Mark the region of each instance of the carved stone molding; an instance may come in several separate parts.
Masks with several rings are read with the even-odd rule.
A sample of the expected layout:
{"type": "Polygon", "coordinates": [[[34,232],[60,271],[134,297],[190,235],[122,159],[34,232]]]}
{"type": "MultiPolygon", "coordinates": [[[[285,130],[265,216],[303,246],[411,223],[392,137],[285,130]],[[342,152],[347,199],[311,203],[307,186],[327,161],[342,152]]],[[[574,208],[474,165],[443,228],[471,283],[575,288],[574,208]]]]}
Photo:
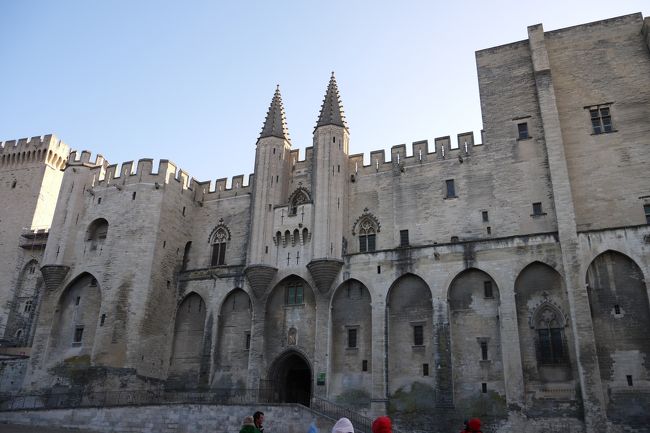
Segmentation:
{"type": "Polygon", "coordinates": [[[44,283],[46,287],[49,291],[53,291],[59,288],[66,276],[70,269],[70,267],[62,265],[45,265],[40,268],[43,277],[44,283]]]}
{"type": "Polygon", "coordinates": [[[318,289],[321,293],[325,294],[330,290],[332,283],[339,273],[344,263],[342,260],[327,258],[322,259],[313,259],[307,266],[311,275],[315,282],[318,289]]]}
{"type": "Polygon", "coordinates": [[[244,269],[244,273],[252,289],[254,294],[257,298],[261,298],[265,293],[269,284],[275,276],[278,270],[278,269],[268,265],[257,264],[248,266],[244,269]]]}

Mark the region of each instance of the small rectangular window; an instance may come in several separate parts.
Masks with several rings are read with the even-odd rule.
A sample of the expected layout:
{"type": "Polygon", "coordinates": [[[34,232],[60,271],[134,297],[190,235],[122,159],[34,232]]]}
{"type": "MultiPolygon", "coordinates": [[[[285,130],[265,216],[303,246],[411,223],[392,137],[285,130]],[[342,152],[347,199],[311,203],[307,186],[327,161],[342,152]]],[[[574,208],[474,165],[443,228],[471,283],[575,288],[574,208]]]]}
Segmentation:
{"type": "Polygon", "coordinates": [[[480,344],[481,350],[481,359],[484,360],[488,360],[488,345],[486,341],[482,341],[480,344]]]}
{"type": "Polygon", "coordinates": [[[362,360],[362,370],[363,372],[367,372],[368,370],[368,361],[366,360],[362,360]]]}
{"type": "Polygon", "coordinates": [[[300,285],[294,285],[296,284],[288,286],[287,291],[287,302],[286,300],[287,305],[299,305],[303,303],[303,287],[300,285]]]}
{"type": "Polygon", "coordinates": [[[77,307],[80,303],[80,298],[81,300],[80,296],[77,296],[76,298],[75,305],[77,305],[77,307]]]}
{"type": "Polygon", "coordinates": [[[620,309],[620,308],[619,304],[615,304],[614,307],[614,311],[616,315],[621,314],[620,309]]]}
{"type": "Polygon", "coordinates": [[[644,211],[646,220],[646,224],[650,224],[650,204],[648,205],[644,205],[644,211]]]}
{"type": "Polygon", "coordinates": [[[490,235],[491,233],[491,228],[489,225],[486,229],[487,234],[490,235]]]}
{"type": "Polygon", "coordinates": [[[613,129],[610,108],[609,106],[599,106],[589,110],[592,129],[593,134],[609,133],[614,131],[613,129]]]}
{"type": "Polygon", "coordinates": [[[405,247],[409,245],[409,231],[407,230],[400,230],[400,245],[401,247],[405,247]]]}
{"type": "Polygon", "coordinates": [[[97,203],[98,205],[101,204],[102,198],[100,198],[102,197],[98,198],[97,203]]]}
{"type": "Polygon", "coordinates": [[[250,333],[246,333],[245,336],[245,349],[248,350],[250,349],[251,339],[251,335],[250,333]]]}
{"type": "Polygon", "coordinates": [[[492,282],[490,281],[484,281],[484,297],[487,298],[493,298],[493,293],[492,282]]]}
{"type": "Polygon", "coordinates": [[[542,204],[541,202],[537,202],[532,204],[533,210],[533,215],[543,215],[542,204]]]}
{"type": "Polygon", "coordinates": [[[426,363],[422,365],[422,375],[425,376],[429,376],[429,365],[430,364],[426,363]]]}
{"type": "Polygon", "coordinates": [[[81,326],[79,326],[75,328],[74,338],[73,343],[81,343],[82,341],[83,334],[84,328],[81,326]]]}
{"type": "Polygon", "coordinates": [[[106,314],[102,314],[101,317],[100,322],[100,326],[104,326],[106,317],[106,314]]]}
{"type": "Polygon", "coordinates": [[[379,264],[377,267],[377,273],[380,274],[381,274],[381,267],[379,264]]]}
{"type": "Polygon", "coordinates": [[[482,390],[482,393],[487,393],[487,383],[483,383],[481,384],[482,386],[481,385],[482,390]]]}
{"type": "Polygon", "coordinates": [[[416,346],[422,346],[424,342],[423,330],[423,326],[421,325],[416,325],[414,326],[413,327],[413,344],[416,346]]]}
{"type": "Polygon", "coordinates": [[[632,375],[626,375],[627,383],[629,387],[633,386],[633,380],[632,375]]]}
{"type": "Polygon", "coordinates": [[[136,198],[136,194],[135,190],[132,194],[132,200],[135,200],[136,198]]]}
{"type": "Polygon", "coordinates": [[[357,348],[357,329],[355,328],[349,328],[348,331],[348,348],[357,348]]]}
{"type": "Polygon", "coordinates": [[[489,218],[488,211],[482,211],[482,221],[484,222],[488,222],[489,220],[489,218]]]}
{"type": "Polygon", "coordinates": [[[447,198],[451,198],[456,197],[454,180],[452,179],[448,179],[450,180],[446,180],[446,196],[447,198]]]}
{"type": "Polygon", "coordinates": [[[517,125],[518,129],[518,139],[522,140],[525,139],[529,138],[528,127],[527,122],[522,122],[524,123],[520,123],[517,125]]]}

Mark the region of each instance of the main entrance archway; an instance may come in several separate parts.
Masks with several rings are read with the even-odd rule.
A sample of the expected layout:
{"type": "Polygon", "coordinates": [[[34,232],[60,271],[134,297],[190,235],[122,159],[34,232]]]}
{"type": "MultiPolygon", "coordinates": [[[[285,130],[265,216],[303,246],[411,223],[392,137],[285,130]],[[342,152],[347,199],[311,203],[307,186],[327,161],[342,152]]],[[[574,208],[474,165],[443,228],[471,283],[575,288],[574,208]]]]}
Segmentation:
{"type": "Polygon", "coordinates": [[[298,403],[306,406],[310,406],[311,394],[312,374],[309,362],[305,359],[303,355],[296,351],[288,351],[283,354],[274,361],[269,371],[269,376],[273,389],[275,398],[280,402],[293,403],[298,403]]]}

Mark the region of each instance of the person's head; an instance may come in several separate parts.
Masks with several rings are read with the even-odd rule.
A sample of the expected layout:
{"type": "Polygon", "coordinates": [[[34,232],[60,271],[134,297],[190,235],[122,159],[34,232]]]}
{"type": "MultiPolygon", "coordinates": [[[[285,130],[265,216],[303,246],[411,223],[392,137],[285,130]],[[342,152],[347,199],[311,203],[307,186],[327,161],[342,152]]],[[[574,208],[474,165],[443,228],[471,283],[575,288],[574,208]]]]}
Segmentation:
{"type": "Polygon", "coordinates": [[[249,416],[246,416],[243,421],[242,426],[254,426],[254,422],[253,417],[249,416]]]}
{"type": "Polygon", "coordinates": [[[372,433],[392,433],[392,424],[390,418],[386,416],[381,416],[374,420],[371,427],[372,433]]]}
{"type": "Polygon", "coordinates": [[[468,430],[475,432],[476,432],[480,431],[481,427],[481,423],[480,419],[476,418],[473,418],[468,421],[467,422],[467,426],[468,430]]]}
{"type": "Polygon", "coordinates": [[[352,425],[352,424],[348,418],[343,417],[339,419],[333,427],[332,429],[332,433],[354,433],[354,429],[352,425]]]}
{"type": "Polygon", "coordinates": [[[253,418],[255,424],[259,426],[260,424],[261,426],[264,420],[264,413],[260,411],[258,411],[254,413],[253,418]]]}

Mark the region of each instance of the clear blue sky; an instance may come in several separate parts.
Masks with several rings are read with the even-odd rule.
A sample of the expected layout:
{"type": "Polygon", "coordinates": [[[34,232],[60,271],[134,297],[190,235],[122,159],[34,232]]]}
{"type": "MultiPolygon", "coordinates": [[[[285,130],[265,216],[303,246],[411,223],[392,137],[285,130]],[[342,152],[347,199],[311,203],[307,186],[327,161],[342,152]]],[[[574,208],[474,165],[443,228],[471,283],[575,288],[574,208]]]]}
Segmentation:
{"type": "Polygon", "coordinates": [[[112,164],[141,158],[170,159],[200,181],[253,172],[255,144],[276,85],[280,84],[293,146],[303,151],[311,143],[313,130],[331,71],[335,71],[351,134],[351,153],[366,153],[404,143],[473,130],[478,137],[482,125],[478,92],[474,51],[527,38],[527,26],[542,22],[546,31],[635,12],[650,13],[649,1],[548,1],[531,3],[510,1],[386,1],[382,0],[286,1],[58,1],[0,0],[0,139],[5,140],[54,133],[73,148],[103,154],[112,164]]]}

